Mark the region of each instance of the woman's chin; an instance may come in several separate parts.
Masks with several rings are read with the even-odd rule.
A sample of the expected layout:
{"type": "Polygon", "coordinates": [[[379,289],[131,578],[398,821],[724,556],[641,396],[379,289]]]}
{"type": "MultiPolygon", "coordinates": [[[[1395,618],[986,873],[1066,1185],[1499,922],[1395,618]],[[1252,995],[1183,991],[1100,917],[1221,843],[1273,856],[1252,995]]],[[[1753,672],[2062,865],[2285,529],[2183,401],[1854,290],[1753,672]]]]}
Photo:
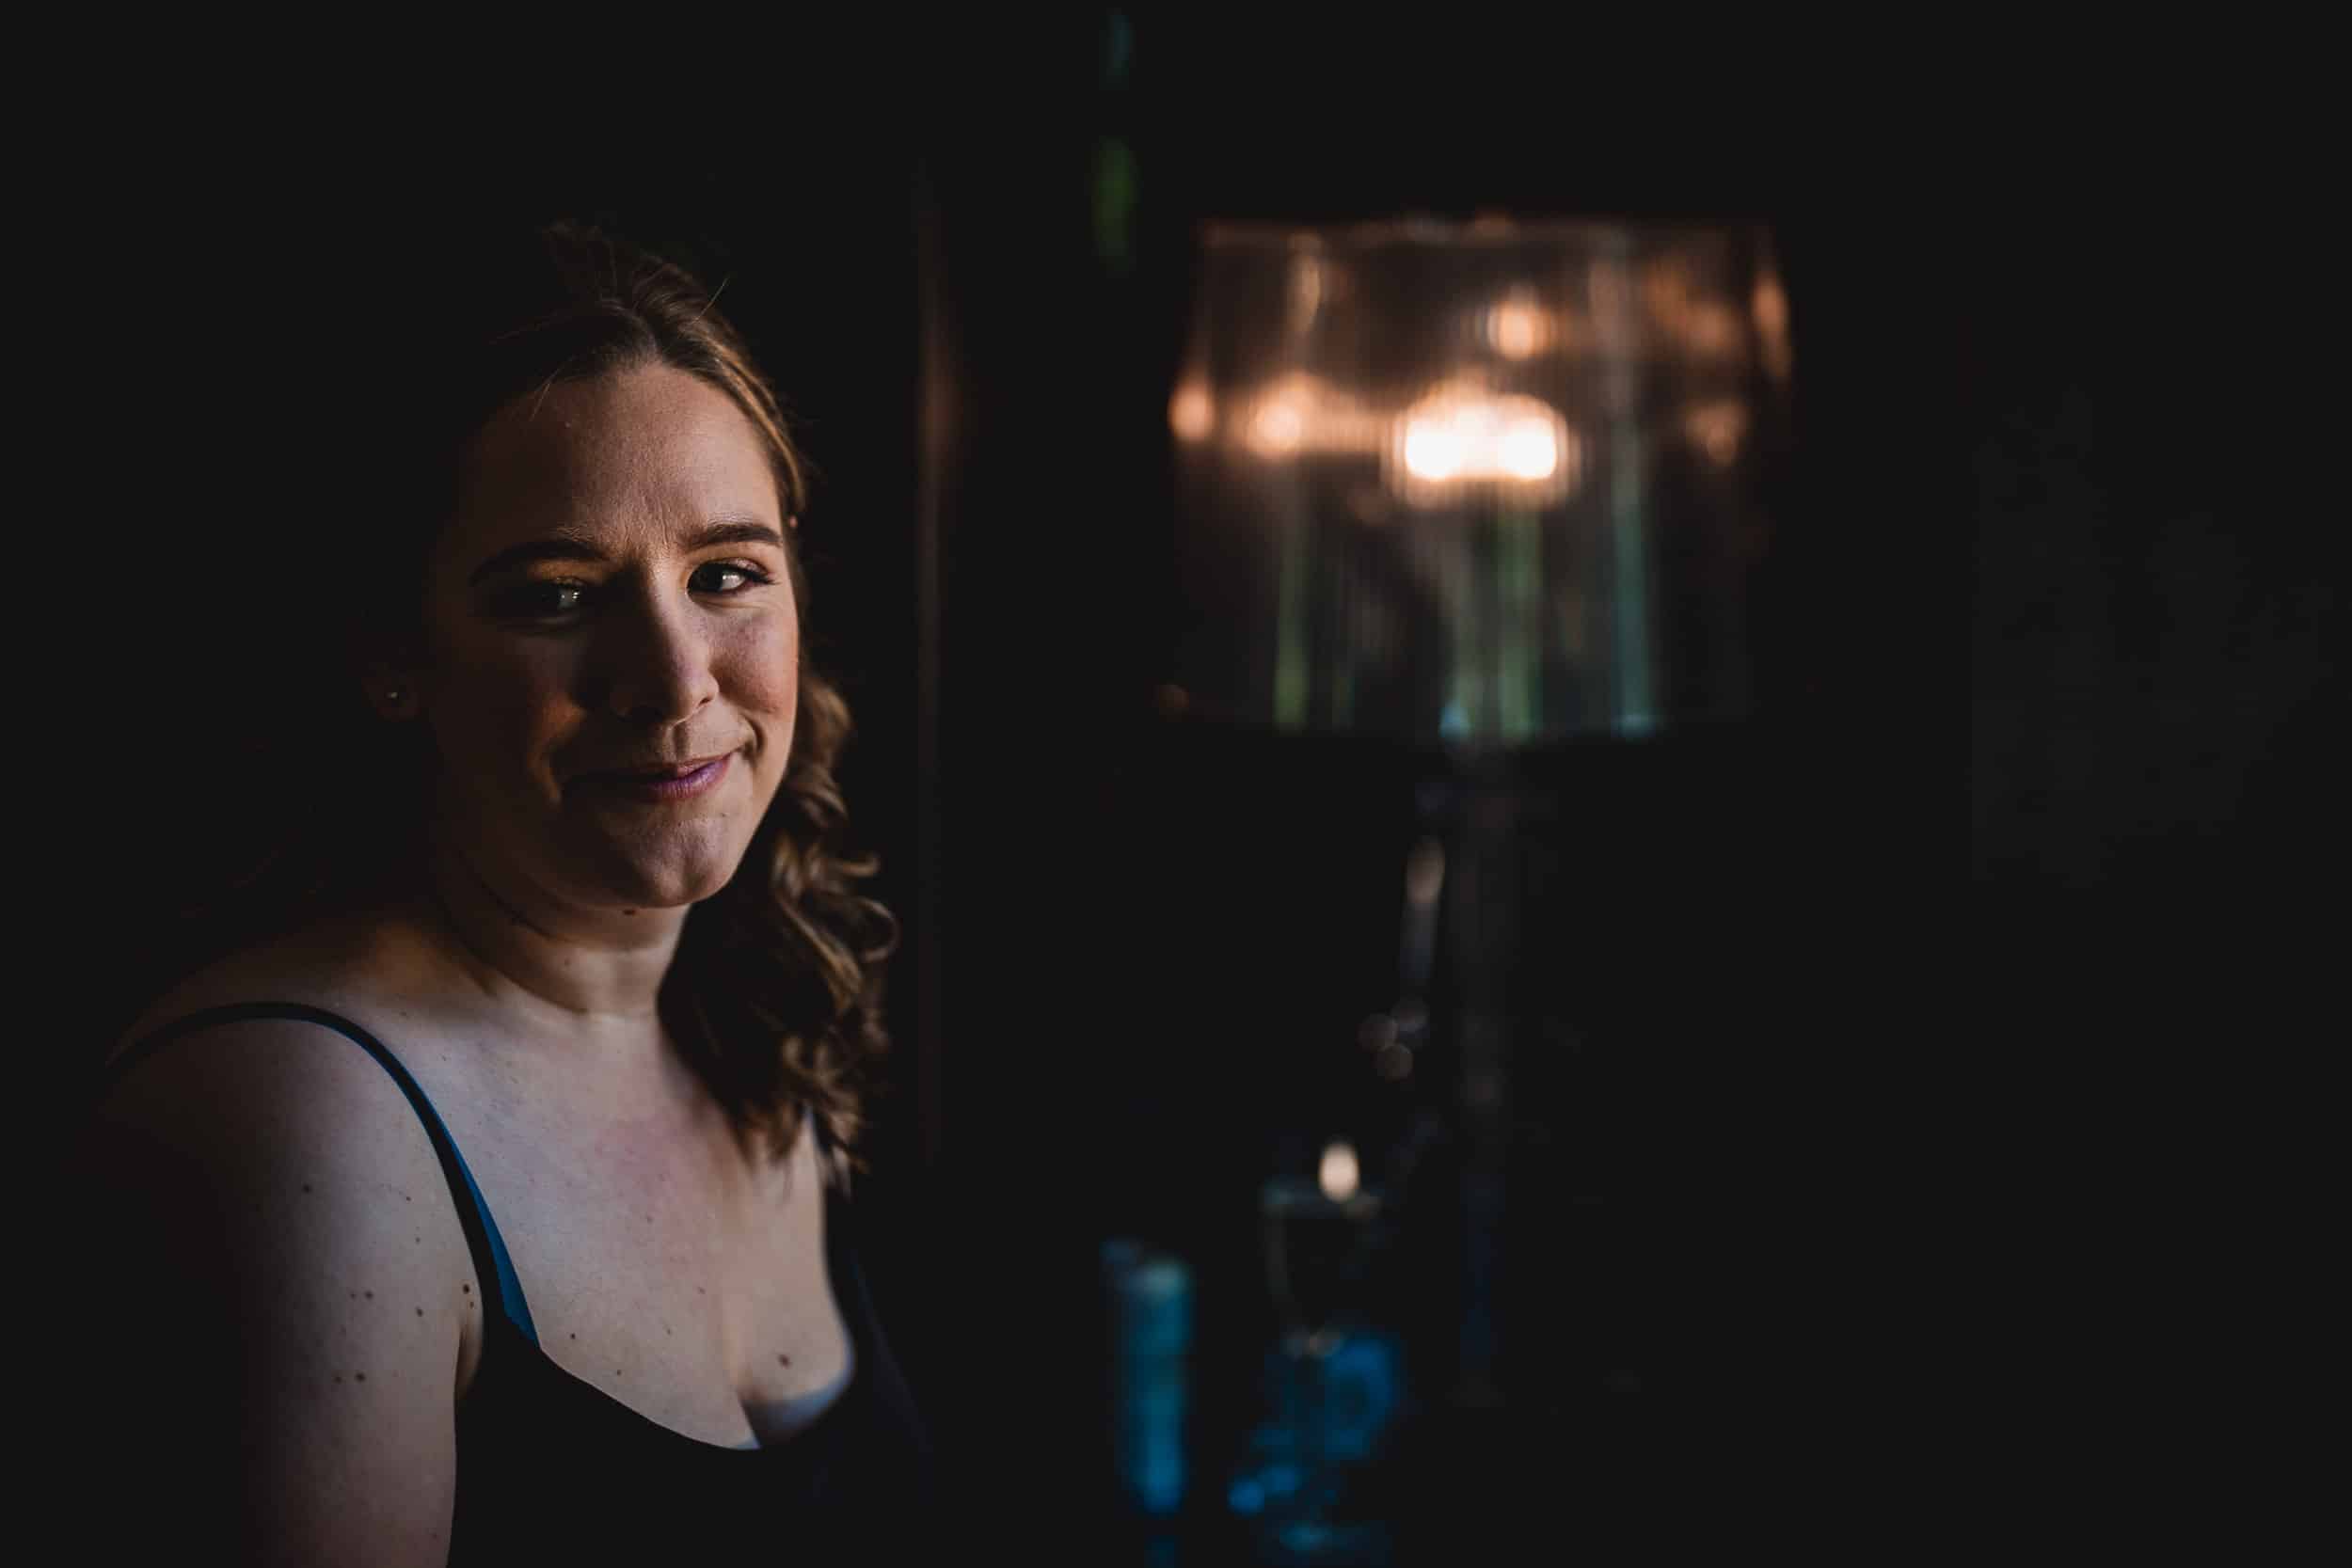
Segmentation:
{"type": "Polygon", "coordinates": [[[615,856],[594,879],[598,902],[614,903],[627,910],[687,908],[717,895],[726,887],[741,861],[739,856],[706,856],[644,862],[615,856]]]}

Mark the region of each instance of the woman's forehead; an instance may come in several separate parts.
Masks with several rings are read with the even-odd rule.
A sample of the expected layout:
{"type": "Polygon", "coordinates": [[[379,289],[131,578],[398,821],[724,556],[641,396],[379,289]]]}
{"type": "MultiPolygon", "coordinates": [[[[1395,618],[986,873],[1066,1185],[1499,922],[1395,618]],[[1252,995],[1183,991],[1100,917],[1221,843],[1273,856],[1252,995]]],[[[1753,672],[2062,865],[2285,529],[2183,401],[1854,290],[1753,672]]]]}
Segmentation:
{"type": "Polygon", "coordinates": [[[714,516],[750,515],[772,523],[781,522],[770,454],[756,428],[726,393],[687,372],[651,363],[579,380],[553,382],[509,404],[485,424],[470,450],[456,531],[469,546],[491,546],[544,530],[635,531],[646,529],[697,528],[714,516]]]}

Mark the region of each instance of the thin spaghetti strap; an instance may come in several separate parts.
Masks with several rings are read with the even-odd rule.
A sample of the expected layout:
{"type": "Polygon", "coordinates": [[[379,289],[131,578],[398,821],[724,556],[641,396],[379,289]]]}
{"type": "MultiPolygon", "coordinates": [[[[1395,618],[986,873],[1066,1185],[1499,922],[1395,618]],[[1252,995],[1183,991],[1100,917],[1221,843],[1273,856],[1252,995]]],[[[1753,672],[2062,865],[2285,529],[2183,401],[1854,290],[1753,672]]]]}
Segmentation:
{"type": "Polygon", "coordinates": [[[399,1085],[424,1126],[442,1166],[479,1275],[497,1295],[500,1310],[529,1344],[537,1345],[537,1337],[518,1277],[485,1198],[442,1121],[424,1092],[392,1053],[365,1030],[338,1014],[303,1004],[259,1002],[209,1007],[183,1016],[152,1031],[118,1053],[101,1070],[98,1092],[167,1041],[216,1025],[257,1019],[278,1019],[313,1023],[339,1033],[361,1046],[399,1085]]]}

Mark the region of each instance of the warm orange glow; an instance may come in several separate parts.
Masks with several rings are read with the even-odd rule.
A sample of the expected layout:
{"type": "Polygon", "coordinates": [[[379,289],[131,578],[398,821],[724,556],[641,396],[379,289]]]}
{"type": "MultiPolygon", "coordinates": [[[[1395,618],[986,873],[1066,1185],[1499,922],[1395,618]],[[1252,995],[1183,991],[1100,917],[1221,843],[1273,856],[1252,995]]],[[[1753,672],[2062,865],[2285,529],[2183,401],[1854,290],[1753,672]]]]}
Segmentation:
{"type": "Polygon", "coordinates": [[[1329,1144],[1323,1152],[1319,1175],[1320,1184],[1325,1196],[1335,1201],[1343,1202],[1354,1196],[1359,1186],[1359,1172],[1357,1157],[1352,1146],[1343,1139],[1329,1144]]]}
{"type": "Polygon", "coordinates": [[[1788,338],[1788,301],[1775,275],[1768,271],[1756,279],[1750,305],[1761,346],[1761,356],[1766,372],[1776,380],[1787,378],[1791,358],[1788,338]]]}
{"type": "Polygon", "coordinates": [[[1467,483],[1499,483],[1561,494],[1574,483],[1578,447],[1561,413],[1540,399],[1522,395],[1489,395],[1471,389],[1441,390],[1413,405],[1399,420],[1395,450],[1408,488],[1426,493],[1467,483]]]}
{"type": "Polygon", "coordinates": [[[1311,325],[1316,312],[1324,303],[1327,292],[1326,264],[1312,254],[1299,254],[1294,260],[1290,281],[1290,300],[1293,330],[1304,332],[1311,325]]]}
{"type": "Polygon", "coordinates": [[[1522,418],[1506,424],[1497,441],[1497,453],[1500,468],[1513,479],[1532,482],[1549,478],[1559,467],[1559,445],[1549,421],[1534,418],[1522,418]]]}
{"type": "Polygon", "coordinates": [[[1768,273],[1758,277],[1755,287],[1752,304],[1753,312],[1758,330],[1767,336],[1778,336],[1786,332],[1788,325],[1788,305],[1786,296],[1776,277],[1768,273]]]}
{"type": "Polygon", "coordinates": [[[1295,372],[1279,377],[1252,400],[1241,434],[1244,444],[1259,456],[1273,459],[1291,458],[1306,452],[1376,451],[1381,424],[1351,396],[1318,377],[1295,372]]]}
{"type": "Polygon", "coordinates": [[[1741,403],[1731,400],[1723,400],[1695,405],[1684,416],[1685,429],[1691,439],[1710,460],[1720,466],[1728,466],[1737,459],[1748,422],[1748,411],[1741,403]]]}
{"type": "Polygon", "coordinates": [[[1304,398],[1293,395],[1275,394],[1259,404],[1250,420],[1248,437],[1251,448],[1263,456],[1283,457],[1295,454],[1303,444],[1307,420],[1304,398]]]}
{"type": "Polygon", "coordinates": [[[1487,341],[1499,352],[1509,358],[1521,359],[1533,356],[1549,346],[1555,335],[1555,324],[1549,312],[1523,291],[1507,297],[1488,311],[1486,324],[1487,341]]]}
{"type": "Polygon", "coordinates": [[[1439,482],[1459,478],[1470,458],[1468,436],[1456,420],[1426,416],[1407,421],[1405,441],[1405,459],[1409,472],[1416,478],[1439,482]]]}
{"type": "Polygon", "coordinates": [[[1679,330],[1683,341],[1700,357],[1722,357],[1730,356],[1738,350],[1741,335],[1741,327],[1735,309],[1722,301],[1690,301],[1681,311],[1679,330]]]}
{"type": "Polygon", "coordinates": [[[1189,441],[1204,440],[1211,433],[1215,423],[1215,402],[1207,387],[1199,381],[1188,381],[1178,388],[1170,400],[1169,416],[1171,428],[1180,438],[1189,441]]]}

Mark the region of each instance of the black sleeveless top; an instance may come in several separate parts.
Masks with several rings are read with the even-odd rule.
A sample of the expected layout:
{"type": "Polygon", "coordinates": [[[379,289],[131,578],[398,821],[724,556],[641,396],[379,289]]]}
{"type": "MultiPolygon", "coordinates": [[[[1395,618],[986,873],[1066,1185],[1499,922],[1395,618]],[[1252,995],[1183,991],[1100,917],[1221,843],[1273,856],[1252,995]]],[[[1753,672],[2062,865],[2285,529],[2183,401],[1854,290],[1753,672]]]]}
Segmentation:
{"type": "MultiPolygon", "coordinates": [[[[428,1132],[448,1181],[488,1305],[476,1376],[456,1414],[456,1501],[449,1562],[455,1568],[484,1563],[640,1561],[803,1560],[828,1547],[865,1554],[929,1545],[933,1538],[937,1495],[933,1448],[877,1319],[858,1257],[850,1203],[834,1183],[825,1184],[829,1276],[853,1341],[851,1378],[810,1426],[778,1446],[739,1449],[705,1443],[660,1424],[566,1371],[541,1350],[524,1294],[487,1204],[427,1096],[387,1048],[345,1018],[299,1004],[256,1003],[199,1010],[143,1037],[109,1064],[109,1080],[167,1040],[225,1022],[262,1018],[304,1021],[342,1033],[369,1052],[405,1093],[428,1132]]],[[[830,1148],[820,1121],[811,1121],[821,1152],[830,1148]]]]}

